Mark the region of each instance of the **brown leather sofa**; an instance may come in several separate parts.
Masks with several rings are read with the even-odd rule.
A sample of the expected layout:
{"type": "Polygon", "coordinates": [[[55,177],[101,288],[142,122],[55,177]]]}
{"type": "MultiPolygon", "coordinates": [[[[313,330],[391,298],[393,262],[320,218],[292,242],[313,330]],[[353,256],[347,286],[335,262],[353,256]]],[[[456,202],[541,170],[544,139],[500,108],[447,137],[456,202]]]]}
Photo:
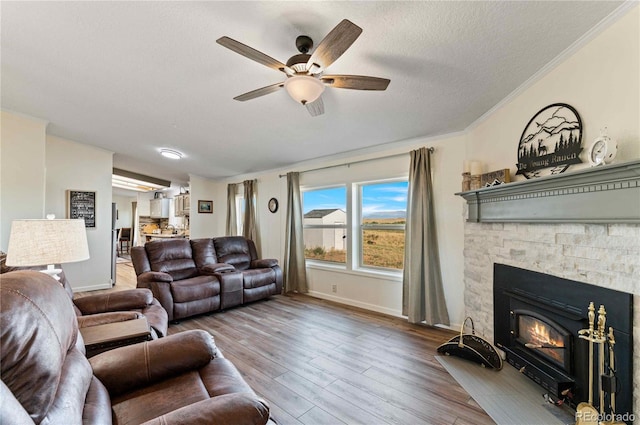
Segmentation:
{"type": "Polygon", "coordinates": [[[228,308],[265,298],[282,292],[282,272],[275,259],[258,259],[254,241],[241,237],[220,237],[189,240],[183,239],[174,239],[148,242],[144,247],[133,247],[130,252],[137,277],[137,287],[142,288],[149,288],[168,313],[169,320],[175,320],[228,308]]]}
{"type": "Polygon", "coordinates": [[[0,282],[0,423],[5,424],[171,424],[264,424],[269,422],[269,407],[250,388],[233,365],[218,352],[210,334],[201,330],[188,331],[151,341],[115,349],[98,355],[88,360],[84,355],[84,347],[71,301],[60,285],[51,277],[35,271],[15,271],[2,275],[0,282]]]}
{"type": "MultiPolygon", "coordinates": [[[[60,282],[72,300],[77,317],[79,327],[81,328],[110,323],[136,319],[142,317],[146,318],[151,330],[152,337],[156,339],[167,335],[168,321],[167,313],[161,305],[153,296],[152,292],[147,289],[133,289],[104,294],[89,295],[84,297],[74,298],[74,293],[63,271],[60,275],[60,282]]],[[[11,267],[5,265],[6,254],[0,252],[0,274],[21,270],[38,270],[34,267],[11,267]]]]}

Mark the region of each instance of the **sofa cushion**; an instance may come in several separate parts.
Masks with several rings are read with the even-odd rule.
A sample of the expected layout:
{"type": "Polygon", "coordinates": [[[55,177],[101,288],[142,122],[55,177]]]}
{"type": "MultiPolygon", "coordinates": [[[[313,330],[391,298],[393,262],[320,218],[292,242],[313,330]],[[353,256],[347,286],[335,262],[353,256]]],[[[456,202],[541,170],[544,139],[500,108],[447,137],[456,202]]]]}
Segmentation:
{"type": "Polygon", "coordinates": [[[194,370],[143,388],[112,399],[112,409],[118,425],[134,425],[142,423],[180,408],[210,398],[205,388],[202,384],[198,370],[194,370]]]}
{"type": "Polygon", "coordinates": [[[215,276],[203,275],[177,281],[174,281],[170,288],[173,296],[174,302],[178,303],[210,298],[220,295],[220,284],[218,280],[215,276]]]}
{"type": "Polygon", "coordinates": [[[153,241],[145,244],[145,248],[149,261],[150,266],[152,271],[162,272],[167,273],[172,276],[174,280],[180,280],[190,278],[199,274],[192,256],[192,251],[190,241],[186,239],[173,239],[165,241],[153,241]]]}
{"type": "Polygon", "coordinates": [[[221,237],[213,239],[217,256],[219,262],[233,265],[238,270],[247,270],[250,266],[252,260],[251,251],[249,245],[248,240],[243,237],[221,237]]]}
{"type": "Polygon", "coordinates": [[[194,239],[190,241],[192,249],[193,257],[196,267],[200,269],[209,264],[214,264],[218,263],[217,257],[214,245],[213,239],[209,238],[204,238],[200,239],[194,239]]]}
{"type": "Polygon", "coordinates": [[[264,269],[254,269],[246,270],[242,272],[244,281],[244,288],[247,289],[261,287],[275,282],[275,271],[269,267],[264,269]]]}
{"type": "MultiPolygon", "coordinates": [[[[201,423],[204,418],[206,423],[253,424],[265,424],[268,418],[268,408],[262,404],[234,366],[225,358],[212,359],[210,364],[201,369],[128,394],[113,400],[113,412],[118,424],[139,424],[171,412],[179,413],[180,423],[189,423],[185,420],[194,415],[199,419],[196,423],[201,423]],[[154,409],[145,408],[154,405],[154,409]],[[213,402],[212,408],[207,407],[213,402]],[[181,407],[186,410],[178,411],[181,407]],[[177,398],[175,394],[182,394],[177,398]],[[218,398],[220,403],[216,404],[218,398]]],[[[172,423],[177,417],[171,420],[160,420],[153,423],[172,423]]]]}

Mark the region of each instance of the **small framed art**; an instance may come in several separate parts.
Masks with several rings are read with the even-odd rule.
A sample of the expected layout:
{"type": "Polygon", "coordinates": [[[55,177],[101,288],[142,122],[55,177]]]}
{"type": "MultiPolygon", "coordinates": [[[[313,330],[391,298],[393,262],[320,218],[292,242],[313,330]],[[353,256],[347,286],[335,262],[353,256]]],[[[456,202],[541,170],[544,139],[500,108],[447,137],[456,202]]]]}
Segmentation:
{"type": "Polygon", "coordinates": [[[213,201],[209,200],[198,200],[198,213],[213,213],[213,201]]]}
{"type": "Polygon", "coordinates": [[[96,228],[96,191],[87,191],[67,190],[67,218],[74,219],[84,219],[86,228],[96,228]]]}

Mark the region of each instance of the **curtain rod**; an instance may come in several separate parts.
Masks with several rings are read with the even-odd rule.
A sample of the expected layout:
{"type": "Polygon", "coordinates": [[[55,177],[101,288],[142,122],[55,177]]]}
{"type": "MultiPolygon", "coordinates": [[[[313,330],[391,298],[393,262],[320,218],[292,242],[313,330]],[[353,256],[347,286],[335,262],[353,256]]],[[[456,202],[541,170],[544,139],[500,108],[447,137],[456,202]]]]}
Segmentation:
{"type": "MultiPolygon", "coordinates": [[[[350,166],[356,164],[372,161],[397,157],[406,155],[409,153],[408,152],[386,156],[367,159],[346,163],[327,166],[300,171],[300,173],[305,173],[309,172],[322,170],[345,166],[350,166]]],[[[435,150],[432,146],[426,149],[430,153],[434,153],[435,150]]],[[[279,177],[280,178],[286,177],[286,174],[280,174],[279,177]]]]}

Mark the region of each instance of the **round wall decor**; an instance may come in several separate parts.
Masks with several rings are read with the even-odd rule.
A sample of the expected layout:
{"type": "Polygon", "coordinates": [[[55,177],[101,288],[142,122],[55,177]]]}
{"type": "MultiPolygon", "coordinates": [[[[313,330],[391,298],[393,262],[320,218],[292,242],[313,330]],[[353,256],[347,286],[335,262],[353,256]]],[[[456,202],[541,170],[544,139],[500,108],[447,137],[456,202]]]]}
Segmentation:
{"type": "Polygon", "coordinates": [[[518,147],[518,153],[517,174],[523,175],[528,179],[546,175],[562,173],[572,164],[577,164],[583,161],[578,157],[582,149],[582,125],[580,117],[577,112],[572,106],[562,103],[557,103],[548,106],[539,111],[529,122],[522,133],[518,147]]]}
{"type": "Polygon", "coordinates": [[[275,198],[271,198],[268,202],[268,208],[271,213],[273,213],[277,212],[279,204],[278,205],[278,200],[275,198]]]}

